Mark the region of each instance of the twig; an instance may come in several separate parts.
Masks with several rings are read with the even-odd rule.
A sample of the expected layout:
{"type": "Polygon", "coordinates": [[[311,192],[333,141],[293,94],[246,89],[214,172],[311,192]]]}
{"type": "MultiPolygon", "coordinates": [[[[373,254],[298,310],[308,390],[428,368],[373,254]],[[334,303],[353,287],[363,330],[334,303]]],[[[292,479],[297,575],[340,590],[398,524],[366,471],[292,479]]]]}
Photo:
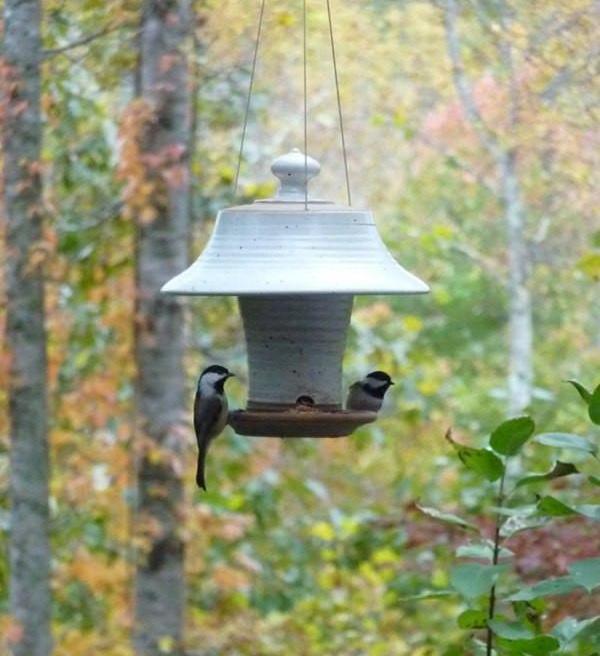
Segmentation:
{"type": "Polygon", "coordinates": [[[97,39],[127,26],[120,23],[120,25],[107,26],[95,32],[89,34],[79,39],[59,47],[45,50],[43,52],[43,57],[46,59],[58,55],[63,54],[73,49],[81,47],[90,43],[97,39]]]}
{"type": "MultiPolygon", "coordinates": [[[[496,566],[499,560],[500,546],[500,534],[502,522],[502,517],[499,511],[496,516],[494,532],[494,540],[492,564],[496,566]]],[[[506,474],[506,462],[500,481],[497,503],[497,508],[502,509],[505,499],[505,495],[504,491],[506,474]]],[[[488,620],[492,620],[495,614],[496,592],[496,585],[494,584],[490,591],[488,611],[488,620]]],[[[491,656],[493,648],[493,631],[488,625],[487,629],[486,644],[486,656],[491,656]]]]}
{"type": "Polygon", "coordinates": [[[119,215],[124,206],[124,201],[118,200],[108,205],[103,207],[91,215],[91,220],[86,223],[77,225],[73,227],[66,227],[62,228],[62,232],[78,232],[95,228],[100,226],[105,222],[114,218],[119,215]]]}

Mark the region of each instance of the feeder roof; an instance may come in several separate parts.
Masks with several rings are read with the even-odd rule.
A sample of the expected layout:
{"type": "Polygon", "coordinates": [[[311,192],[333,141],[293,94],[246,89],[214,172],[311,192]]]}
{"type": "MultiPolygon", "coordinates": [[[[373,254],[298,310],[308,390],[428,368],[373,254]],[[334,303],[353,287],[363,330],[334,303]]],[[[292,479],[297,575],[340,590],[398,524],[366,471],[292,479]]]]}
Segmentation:
{"type": "Polygon", "coordinates": [[[416,294],[430,291],[427,285],[396,262],[380,238],[371,212],[311,199],[304,205],[307,181],[319,173],[321,165],[311,157],[306,158],[298,149],[274,160],[271,170],[281,182],[275,198],[256,201],[252,204],[224,209],[219,212],[213,234],[199,258],[187,269],[167,282],[160,290],[165,293],[183,295],[341,294],[416,294]]]}

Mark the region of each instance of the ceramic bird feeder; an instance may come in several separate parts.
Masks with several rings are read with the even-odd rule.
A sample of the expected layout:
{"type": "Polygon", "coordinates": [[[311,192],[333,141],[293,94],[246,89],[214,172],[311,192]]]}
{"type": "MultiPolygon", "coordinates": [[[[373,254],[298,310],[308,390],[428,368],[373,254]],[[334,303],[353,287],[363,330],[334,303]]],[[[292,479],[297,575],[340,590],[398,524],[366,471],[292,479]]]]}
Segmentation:
{"type": "Polygon", "coordinates": [[[319,162],[295,150],[274,160],[271,170],[280,182],[276,197],[219,211],[213,234],[202,254],[189,268],[166,283],[161,291],[168,294],[187,295],[232,295],[238,297],[246,340],[249,376],[247,409],[230,413],[230,424],[239,434],[264,436],[297,437],[335,437],[349,434],[359,426],[376,419],[375,413],[342,410],[342,362],[354,296],[370,294],[420,294],[428,291],[427,285],[396,262],[383,243],[370,212],[307,197],[306,184],[321,171],[319,162]]]}

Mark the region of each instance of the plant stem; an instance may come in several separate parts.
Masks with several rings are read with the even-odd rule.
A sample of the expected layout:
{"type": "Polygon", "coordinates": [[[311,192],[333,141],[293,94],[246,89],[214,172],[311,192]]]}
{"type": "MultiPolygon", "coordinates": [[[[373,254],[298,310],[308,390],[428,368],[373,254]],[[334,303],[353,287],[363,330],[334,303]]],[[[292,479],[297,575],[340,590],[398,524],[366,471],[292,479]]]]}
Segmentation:
{"type": "MultiPolygon", "coordinates": [[[[500,549],[500,533],[502,521],[502,516],[497,512],[494,530],[494,536],[493,555],[492,562],[494,566],[498,564],[500,549]]],[[[497,507],[501,509],[503,506],[505,498],[505,493],[506,461],[504,470],[500,480],[497,501],[497,507]]],[[[496,598],[496,585],[494,584],[490,590],[488,610],[488,620],[494,619],[496,598]]],[[[493,630],[488,626],[486,640],[486,656],[491,656],[493,648],[493,630]]]]}

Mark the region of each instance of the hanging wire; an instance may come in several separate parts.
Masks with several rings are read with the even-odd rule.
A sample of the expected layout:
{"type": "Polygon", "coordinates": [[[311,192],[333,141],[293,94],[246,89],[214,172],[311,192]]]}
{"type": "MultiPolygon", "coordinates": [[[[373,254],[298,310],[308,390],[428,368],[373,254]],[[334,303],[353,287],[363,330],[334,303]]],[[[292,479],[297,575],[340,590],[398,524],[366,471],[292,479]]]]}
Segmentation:
{"type": "Polygon", "coordinates": [[[262,0],[261,3],[256,37],[249,85],[245,110],[243,127],[235,178],[234,189],[234,196],[237,195],[238,185],[244,146],[246,137],[249,114],[250,107],[253,88],[256,69],[257,59],[262,31],[265,5],[266,0],[262,0]]]}
{"type": "Polygon", "coordinates": [[[345,176],[348,205],[352,206],[351,192],[345,134],[339,82],[333,27],[332,13],[330,0],[326,1],[327,7],[332,58],[336,90],[338,114],[341,137],[345,176]]]}
{"type": "Polygon", "coordinates": [[[308,211],[308,120],[307,97],[307,0],[303,0],[303,65],[304,87],[304,156],[305,192],[304,205],[305,203],[305,211],[308,211]]]}
{"type": "MultiPolygon", "coordinates": [[[[249,85],[246,101],[241,139],[237,163],[234,186],[234,195],[237,195],[244,148],[246,137],[252,96],[256,71],[259,47],[262,34],[266,0],[261,0],[249,85]]],[[[340,130],[348,205],[352,206],[351,188],[344,125],[334,34],[331,4],[331,0],[326,0],[334,77],[335,82],[338,116],[340,130]]],[[[305,196],[304,201],[305,210],[308,210],[308,81],[307,48],[307,0],[303,0],[303,115],[304,149],[305,196]]]]}

